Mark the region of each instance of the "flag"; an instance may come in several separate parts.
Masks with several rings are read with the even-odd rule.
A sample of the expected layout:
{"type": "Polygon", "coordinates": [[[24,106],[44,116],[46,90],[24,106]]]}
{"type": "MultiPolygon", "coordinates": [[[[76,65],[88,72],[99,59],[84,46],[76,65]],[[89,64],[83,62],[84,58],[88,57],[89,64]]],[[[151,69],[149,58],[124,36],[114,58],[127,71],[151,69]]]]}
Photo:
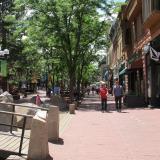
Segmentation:
{"type": "Polygon", "coordinates": [[[150,48],[150,55],[151,59],[152,59],[157,62],[159,62],[160,60],[160,52],[158,52],[154,49],[151,47],[150,48]]]}

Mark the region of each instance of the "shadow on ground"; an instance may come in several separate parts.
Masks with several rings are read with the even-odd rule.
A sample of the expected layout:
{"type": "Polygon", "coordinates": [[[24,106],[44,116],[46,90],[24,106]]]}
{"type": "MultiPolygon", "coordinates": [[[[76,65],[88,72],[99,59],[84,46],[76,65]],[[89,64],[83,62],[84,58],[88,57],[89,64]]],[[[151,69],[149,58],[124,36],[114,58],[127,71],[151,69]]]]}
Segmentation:
{"type": "Polygon", "coordinates": [[[0,150],[0,160],[4,160],[8,158],[9,156],[14,155],[15,155],[15,156],[19,154],[16,152],[9,151],[5,150],[0,150]]]}
{"type": "Polygon", "coordinates": [[[64,140],[62,138],[58,138],[58,140],[56,140],[48,141],[51,143],[59,145],[64,145],[64,140]]]}

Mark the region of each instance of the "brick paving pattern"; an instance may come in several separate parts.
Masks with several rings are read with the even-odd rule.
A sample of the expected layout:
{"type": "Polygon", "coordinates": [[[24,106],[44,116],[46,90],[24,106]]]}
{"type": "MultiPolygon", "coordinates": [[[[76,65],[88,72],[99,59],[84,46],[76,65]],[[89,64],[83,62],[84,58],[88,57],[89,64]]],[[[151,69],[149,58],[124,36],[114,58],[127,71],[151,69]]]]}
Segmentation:
{"type": "Polygon", "coordinates": [[[50,153],[54,160],[160,160],[160,135],[159,137],[160,129],[160,123],[159,119],[160,111],[159,109],[137,108],[131,109],[124,109],[121,113],[114,111],[113,106],[113,101],[108,102],[112,107],[112,111],[103,113],[99,110],[97,110],[96,105],[98,108],[98,101],[94,96],[93,102],[92,99],[85,101],[85,105],[80,109],[76,110],[76,114],[72,116],[72,118],[65,129],[61,137],[63,140],[63,144],[50,144],[50,153]]]}
{"type": "MultiPolygon", "coordinates": [[[[70,114],[67,112],[61,112],[60,117],[60,141],[56,143],[49,143],[50,154],[53,158],[53,160],[160,160],[160,124],[159,120],[160,110],[158,109],[139,108],[127,109],[124,108],[121,113],[115,111],[115,105],[113,99],[113,97],[109,96],[108,101],[109,112],[101,112],[100,107],[100,98],[96,95],[90,95],[85,98],[75,114],[70,114]]],[[[26,160],[26,156],[22,157],[15,156],[11,156],[6,159],[9,160],[26,160]]]]}

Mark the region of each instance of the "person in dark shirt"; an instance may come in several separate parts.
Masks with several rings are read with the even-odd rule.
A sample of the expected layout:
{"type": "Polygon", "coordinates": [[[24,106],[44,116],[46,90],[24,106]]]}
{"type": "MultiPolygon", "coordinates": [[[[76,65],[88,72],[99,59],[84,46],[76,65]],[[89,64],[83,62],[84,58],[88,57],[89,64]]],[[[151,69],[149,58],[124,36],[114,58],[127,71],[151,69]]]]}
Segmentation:
{"type": "Polygon", "coordinates": [[[119,112],[121,112],[121,104],[123,93],[123,89],[121,85],[119,85],[119,81],[117,80],[116,79],[115,84],[113,87],[113,95],[115,98],[116,110],[119,112]]]}

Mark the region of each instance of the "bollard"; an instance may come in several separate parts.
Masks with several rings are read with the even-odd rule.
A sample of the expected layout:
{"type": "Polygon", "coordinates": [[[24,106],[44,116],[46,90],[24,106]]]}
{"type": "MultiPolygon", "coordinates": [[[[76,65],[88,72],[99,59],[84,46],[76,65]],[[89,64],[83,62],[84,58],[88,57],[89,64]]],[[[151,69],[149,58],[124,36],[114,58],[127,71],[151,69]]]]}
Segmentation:
{"type": "Polygon", "coordinates": [[[34,117],[33,117],[31,129],[30,140],[29,144],[28,155],[27,159],[30,160],[44,160],[48,159],[49,155],[48,138],[48,133],[47,116],[47,112],[45,111],[38,111],[34,117]]]}
{"type": "Polygon", "coordinates": [[[75,114],[75,104],[69,104],[69,110],[70,114],[75,114]]]}
{"type": "Polygon", "coordinates": [[[79,106],[78,101],[74,101],[75,107],[75,109],[78,109],[78,104],[79,106]]]}
{"type": "Polygon", "coordinates": [[[48,119],[48,140],[51,141],[58,140],[59,138],[59,108],[60,107],[51,105],[49,106],[48,119]]]}

